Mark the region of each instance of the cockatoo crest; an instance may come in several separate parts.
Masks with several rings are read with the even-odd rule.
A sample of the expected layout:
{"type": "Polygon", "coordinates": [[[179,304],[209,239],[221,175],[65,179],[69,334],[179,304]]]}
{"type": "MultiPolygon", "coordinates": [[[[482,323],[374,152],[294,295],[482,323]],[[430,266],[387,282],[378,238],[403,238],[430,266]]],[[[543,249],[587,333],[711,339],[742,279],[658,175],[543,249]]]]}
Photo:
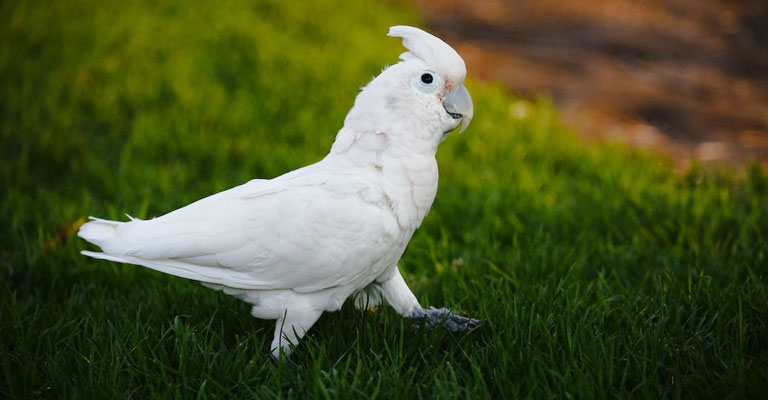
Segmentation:
{"type": "MultiPolygon", "coordinates": [[[[473,103],[464,83],[466,75],[466,66],[460,55],[449,45],[440,39],[420,29],[407,26],[392,26],[387,35],[401,38],[408,51],[399,55],[402,61],[388,67],[363,88],[356,98],[354,106],[348,114],[331,151],[332,154],[340,154],[359,144],[371,151],[379,151],[388,145],[389,149],[404,149],[434,156],[440,142],[446,138],[448,133],[458,128],[460,134],[468,126],[473,116],[473,103]]],[[[402,157],[404,154],[389,154],[394,157],[402,157]]]]}
{"type": "Polygon", "coordinates": [[[449,45],[442,40],[420,29],[408,26],[392,26],[388,32],[388,36],[393,37],[399,37],[403,39],[403,45],[408,51],[401,54],[399,59],[406,61],[415,58],[422,59],[426,64],[439,67],[439,72],[458,80],[459,82],[463,82],[466,74],[466,67],[464,62],[460,55],[449,45]]]}

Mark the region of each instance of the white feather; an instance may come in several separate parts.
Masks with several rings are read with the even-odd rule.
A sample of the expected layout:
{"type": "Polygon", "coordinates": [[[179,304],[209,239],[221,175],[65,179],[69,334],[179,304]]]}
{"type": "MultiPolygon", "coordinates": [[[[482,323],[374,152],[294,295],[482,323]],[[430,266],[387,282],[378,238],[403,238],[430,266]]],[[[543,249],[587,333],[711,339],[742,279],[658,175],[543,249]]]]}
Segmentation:
{"type": "Polygon", "coordinates": [[[396,264],[412,235],[429,210],[436,192],[438,175],[435,153],[446,132],[458,126],[441,104],[446,92],[463,82],[465,71],[463,60],[445,42],[415,28],[393,26],[389,35],[401,36],[413,56],[385,70],[359,94],[328,156],[316,163],[270,180],[257,179],[208,197],[155,219],[120,222],[94,218],[80,228],[79,236],[101,248],[102,252],[83,251],[84,256],[139,265],[169,274],[197,281],[253,304],[252,314],[257,317],[278,319],[273,346],[274,354],[288,350],[318,318],[322,312],[338,309],[347,297],[356,292],[366,290],[378,300],[384,298],[402,313],[411,313],[419,305],[399,273],[396,264]],[[423,70],[435,71],[445,87],[428,96],[410,87],[423,70]]]}

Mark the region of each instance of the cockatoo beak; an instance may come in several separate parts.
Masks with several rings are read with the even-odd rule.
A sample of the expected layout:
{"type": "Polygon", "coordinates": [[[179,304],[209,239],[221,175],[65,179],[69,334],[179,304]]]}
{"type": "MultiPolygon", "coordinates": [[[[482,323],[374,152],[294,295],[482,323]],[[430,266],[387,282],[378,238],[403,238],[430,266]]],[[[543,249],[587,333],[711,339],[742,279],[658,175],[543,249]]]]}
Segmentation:
{"type": "Polygon", "coordinates": [[[448,93],[443,102],[443,105],[446,111],[455,119],[461,119],[459,134],[462,133],[468,126],[473,116],[473,103],[470,94],[463,84],[461,84],[452,91],[448,93]]]}

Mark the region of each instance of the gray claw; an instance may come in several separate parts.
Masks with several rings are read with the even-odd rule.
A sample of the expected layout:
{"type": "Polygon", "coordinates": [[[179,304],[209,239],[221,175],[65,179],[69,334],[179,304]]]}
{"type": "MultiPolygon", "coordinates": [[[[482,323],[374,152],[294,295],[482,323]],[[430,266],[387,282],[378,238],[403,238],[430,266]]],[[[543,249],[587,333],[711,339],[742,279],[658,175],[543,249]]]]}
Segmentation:
{"type": "Polygon", "coordinates": [[[424,318],[426,323],[425,325],[430,328],[436,325],[440,324],[447,329],[453,332],[465,331],[480,326],[482,321],[478,319],[470,318],[457,315],[452,313],[446,308],[435,309],[433,306],[428,309],[417,309],[408,317],[414,319],[419,319],[424,318]]]}

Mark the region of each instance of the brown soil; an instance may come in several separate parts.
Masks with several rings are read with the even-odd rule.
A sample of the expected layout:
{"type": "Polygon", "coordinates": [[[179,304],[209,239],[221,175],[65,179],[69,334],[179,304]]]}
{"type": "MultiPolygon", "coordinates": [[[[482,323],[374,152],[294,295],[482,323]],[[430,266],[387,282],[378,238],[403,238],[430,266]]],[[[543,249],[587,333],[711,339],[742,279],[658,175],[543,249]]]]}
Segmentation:
{"type": "Polygon", "coordinates": [[[558,0],[416,0],[431,29],[456,47],[467,61],[469,72],[475,78],[504,81],[514,92],[531,97],[543,95],[551,97],[559,107],[566,122],[576,127],[582,137],[624,141],[639,147],[656,149],[672,155],[680,168],[685,168],[691,159],[740,165],[751,158],[768,165],[768,2],[760,0],[585,0],[570,2],[558,0]]]}

